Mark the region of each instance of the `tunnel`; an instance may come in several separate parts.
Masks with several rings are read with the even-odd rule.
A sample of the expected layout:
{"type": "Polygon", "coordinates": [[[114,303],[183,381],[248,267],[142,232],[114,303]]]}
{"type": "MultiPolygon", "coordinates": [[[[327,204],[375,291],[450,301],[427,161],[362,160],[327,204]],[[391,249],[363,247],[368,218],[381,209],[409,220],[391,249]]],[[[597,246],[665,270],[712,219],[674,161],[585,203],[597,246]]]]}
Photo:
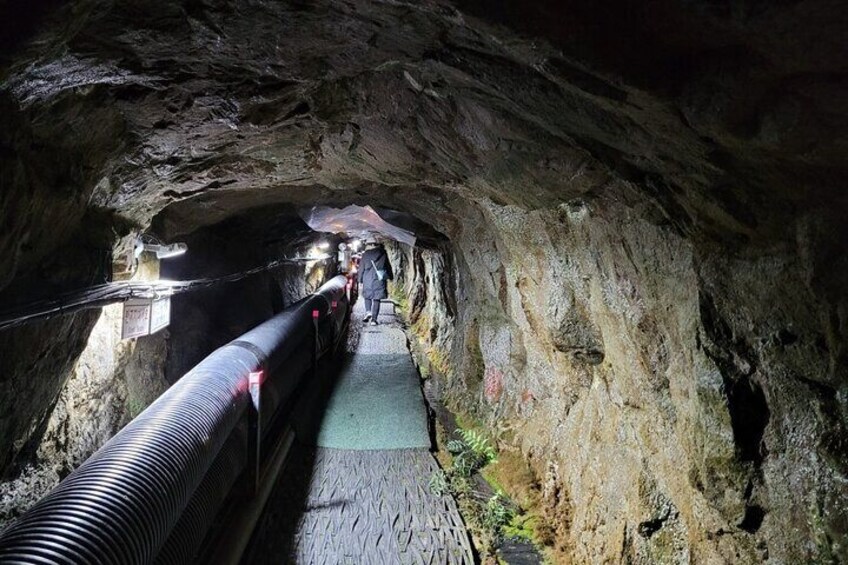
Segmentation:
{"type": "Polygon", "coordinates": [[[848,11],[834,0],[598,0],[421,0],[11,0],[0,5],[0,563],[848,563],[848,45],[848,11]],[[367,318],[365,273],[380,270],[380,314],[367,318]]]}

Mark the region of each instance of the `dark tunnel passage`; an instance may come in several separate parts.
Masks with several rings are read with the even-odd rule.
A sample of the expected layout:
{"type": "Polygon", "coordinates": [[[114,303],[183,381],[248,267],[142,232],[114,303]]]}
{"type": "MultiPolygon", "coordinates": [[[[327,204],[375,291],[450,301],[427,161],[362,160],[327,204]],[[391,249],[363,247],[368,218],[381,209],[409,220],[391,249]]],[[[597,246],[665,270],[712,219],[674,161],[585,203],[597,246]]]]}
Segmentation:
{"type": "MultiPolygon", "coordinates": [[[[592,563],[839,563],[848,561],[848,253],[848,167],[848,12],[833,0],[597,2],[279,0],[85,0],[13,2],[0,5],[0,562],[6,528],[154,404],[208,359],[270,320],[297,319],[302,332],[333,331],[318,356],[298,358],[290,406],[269,433],[281,447],[279,483],[255,532],[234,543],[247,563],[278,561],[270,546],[289,553],[299,525],[327,501],[309,490],[324,479],[354,490],[364,462],[297,439],[307,421],[352,432],[399,410],[383,394],[397,375],[427,428],[423,453],[365,448],[373,484],[405,484],[404,496],[374,490],[405,522],[392,547],[432,549],[439,537],[416,536],[411,506],[443,512],[445,561],[592,563]],[[364,325],[362,301],[349,305],[336,284],[350,265],[338,249],[372,237],[381,239],[394,272],[379,327],[364,325]],[[127,310],[169,297],[168,325],[127,337],[127,310]],[[323,296],[334,305],[320,311],[318,331],[298,308],[323,296]],[[343,213],[367,207],[383,228],[363,229],[343,213]],[[335,420],[349,405],[352,423],[347,429],[335,420]],[[386,375],[385,390],[367,378],[386,375]]],[[[239,344],[263,365],[280,345],[239,344]]],[[[225,513],[216,514],[210,533],[228,530],[225,513]]],[[[363,543],[357,562],[381,560],[363,543]]],[[[238,420],[235,437],[250,437],[249,422],[238,420]]],[[[154,562],[164,540],[137,561],[154,562]]],[[[242,453],[222,440],[221,453],[242,453]]],[[[380,430],[362,434],[379,444],[380,430]]],[[[208,468],[226,468],[223,456],[208,468]]]]}

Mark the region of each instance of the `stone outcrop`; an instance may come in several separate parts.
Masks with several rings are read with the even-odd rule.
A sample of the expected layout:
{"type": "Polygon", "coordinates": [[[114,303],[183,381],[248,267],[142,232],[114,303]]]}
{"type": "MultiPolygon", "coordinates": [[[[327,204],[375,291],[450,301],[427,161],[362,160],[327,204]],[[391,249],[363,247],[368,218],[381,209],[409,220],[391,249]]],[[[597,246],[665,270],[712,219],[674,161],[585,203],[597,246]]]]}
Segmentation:
{"type": "MultiPolygon", "coordinates": [[[[398,250],[412,314],[449,402],[491,424],[504,444],[521,450],[538,477],[559,557],[577,562],[724,562],[848,560],[846,433],[848,418],[845,183],[846,174],[845,11],[829,0],[786,2],[519,2],[273,1],[137,1],[75,0],[45,11],[32,4],[3,38],[0,90],[0,298],[4,304],[99,282],[104,256],[123,254],[130,234],[150,229],[170,241],[231,220],[232,253],[264,243],[263,231],[291,240],[298,206],[365,204],[395,209],[431,226],[421,250],[398,250]]],[[[83,313],[0,333],[0,468],[6,469],[42,431],[57,397],[96,322],[96,314],[83,313]]]]}
{"type": "Polygon", "coordinates": [[[545,514],[554,526],[561,556],[580,562],[759,562],[770,556],[782,562],[843,559],[847,531],[839,509],[846,501],[843,464],[845,428],[840,340],[827,341],[834,329],[827,316],[840,310],[840,301],[829,302],[809,283],[814,271],[802,258],[819,252],[829,242],[805,240],[806,223],[794,226],[798,243],[747,256],[725,246],[701,247],[612,203],[584,200],[552,210],[525,210],[488,204],[483,221],[454,236],[457,269],[445,268],[446,253],[406,251],[404,284],[415,301],[409,305],[412,322],[429,355],[443,398],[449,405],[484,422],[507,447],[519,447],[550,495],[545,498],[545,514]]]}

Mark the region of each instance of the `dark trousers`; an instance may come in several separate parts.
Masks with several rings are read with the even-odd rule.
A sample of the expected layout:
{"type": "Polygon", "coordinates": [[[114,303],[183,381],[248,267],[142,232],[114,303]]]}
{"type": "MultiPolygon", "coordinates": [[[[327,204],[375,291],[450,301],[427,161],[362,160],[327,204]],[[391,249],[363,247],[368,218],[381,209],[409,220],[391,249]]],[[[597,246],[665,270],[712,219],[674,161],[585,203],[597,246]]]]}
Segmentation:
{"type": "Polygon", "coordinates": [[[369,299],[365,298],[364,301],[365,308],[367,312],[370,312],[371,316],[374,321],[377,321],[378,316],[380,311],[381,303],[380,299],[369,299]]]}

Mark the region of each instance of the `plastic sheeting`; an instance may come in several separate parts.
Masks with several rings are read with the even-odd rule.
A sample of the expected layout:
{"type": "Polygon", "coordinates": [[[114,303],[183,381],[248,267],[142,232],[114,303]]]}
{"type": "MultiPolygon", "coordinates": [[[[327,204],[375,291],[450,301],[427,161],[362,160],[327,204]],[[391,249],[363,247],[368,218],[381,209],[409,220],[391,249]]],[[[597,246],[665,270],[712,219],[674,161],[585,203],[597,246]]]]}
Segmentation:
{"type": "Polygon", "coordinates": [[[415,234],[386,222],[371,206],[363,206],[351,205],[341,209],[324,206],[317,206],[301,211],[301,216],[310,228],[316,231],[328,233],[345,233],[352,236],[365,237],[371,234],[378,234],[414,247],[416,240],[415,234]]]}

